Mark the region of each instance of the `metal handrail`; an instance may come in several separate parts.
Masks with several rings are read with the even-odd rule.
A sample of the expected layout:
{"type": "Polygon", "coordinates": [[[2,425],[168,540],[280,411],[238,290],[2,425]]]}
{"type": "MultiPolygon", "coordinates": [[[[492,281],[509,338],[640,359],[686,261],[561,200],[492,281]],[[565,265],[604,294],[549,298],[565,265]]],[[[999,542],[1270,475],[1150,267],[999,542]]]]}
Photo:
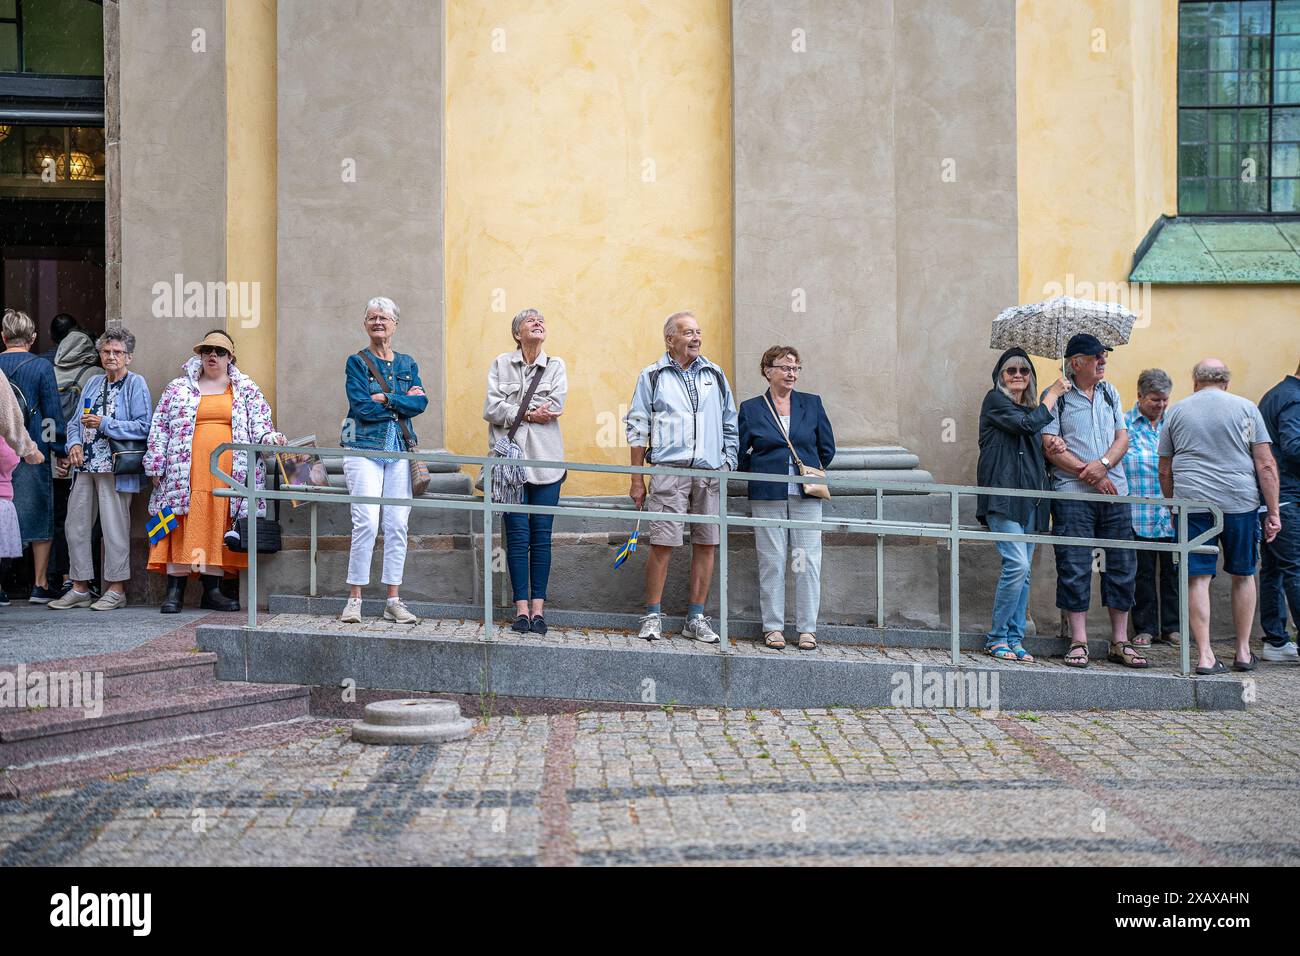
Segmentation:
{"type": "MultiPolygon", "coordinates": [[[[824,519],[820,521],[729,515],[727,485],[734,480],[773,482],[773,474],[652,465],[644,466],[456,455],[445,453],[311,447],[312,453],[326,457],[354,457],[417,460],[439,464],[482,466],[484,492],[481,501],[468,496],[427,494],[417,497],[357,496],[349,493],[303,490],[312,486],[293,486],[289,489],[260,489],[255,486],[256,467],[248,467],[242,485],[220,468],[220,456],[228,451],[283,455],[291,446],[224,442],[210,453],[210,472],[230,487],[213,489],[216,497],[305,501],[311,504],[311,595],[316,596],[317,503],[358,503],[482,512],[484,541],[483,588],[485,641],[493,641],[492,562],[489,558],[493,514],[514,513],[688,522],[719,525],[719,632],[721,653],[728,654],[728,530],[730,526],[855,531],[876,535],[876,627],[884,627],[883,542],[886,536],[941,538],[949,541],[951,661],[955,666],[960,660],[960,542],[1013,542],[1171,552],[1178,555],[1181,668],[1183,676],[1190,676],[1190,649],[1187,556],[1192,553],[1218,553],[1208,541],[1223,529],[1222,510],[1209,502],[1176,498],[1155,498],[910,482],[866,481],[875,498],[875,516],[870,519],[824,519]],[[491,469],[500,465],[648,476],[664,475],[720,480],[719,509],[716,515],[676,515],[610,506],[532,505],[494,502],[491,497],[491,469]],[[963,528],[958,521],[961,495],[987,495],[1164,506],[1177,513],[1177,538],[1168,542],[1058,536],[1049,534],[1016,534],[963,528]],[[948,523],[883,519],[885,491],[949,495],[950,502],[948,523]],[[1211,512],[1214,525],[1189,541],[1186,515],[1191,510],[1211,512]]],[[[248,628],[256,627],[257,564],[256,521],[248,521],[248,628]]],[[[830,474],[823,476],[780,475],[780,482],[864,485],[860,478],[830,474]]]]}

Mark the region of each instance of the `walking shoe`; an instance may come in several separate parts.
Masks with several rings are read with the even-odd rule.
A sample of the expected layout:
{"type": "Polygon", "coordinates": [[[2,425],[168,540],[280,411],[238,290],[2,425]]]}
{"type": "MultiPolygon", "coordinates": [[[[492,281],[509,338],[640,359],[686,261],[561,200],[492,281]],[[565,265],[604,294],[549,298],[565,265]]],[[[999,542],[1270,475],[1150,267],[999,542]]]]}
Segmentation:
{"type": "Polygon", "coordinates": [[[1297,642],[1289,641],[1279,646],[1265,641],[1259,655],[1261,660],[1273,662],[1286,662],[1295,663],[1300,661],[1300,654],[1297,649],[1297,642]]]}
{"type": "Polygon", "coordinates": [[[46,607],[54,609],[89,608],[94,604],[95,600],[89,591],[81,592],[70,588],[64,595],[55,599],[46,601],[46,607]]]}
{"type": "Polygon", "coordinates": [[[532,617],[530,628],[531,632],[543,635],[547,633],[548,627],[542,615],[536,615],[532,617]]]}
{"type": "Polygon", "coordinates": [[[712,629],[709,619],[706,615],[701,614],[688,618],[683,628],[682,636],[708,644],[718,643],[719,635],[712,629]]]}
{"type": "Polygon", "coordinates": [[[662,614],[650,612],[640,617],[640,627],[638,636],[643,639],[652,641],[662,639],[662,614]]]}
{"type": "Polygon", "coordinates": [[[108,590],[101,598],[90,605],[92,610],[101,611],[109,611],[127,607],[127,599],[124,593],[108,590]]]}
{"type": "Polygon", "coordinates": [[[521,614],[516,617],[514,622],[511,626],[512,630],[519,633],[529,633],[531,625],[529,617],[525,614],[521,614]]]}
{"type": "Polygon", "coordinates": [[[399,600],[387,601],[383,615],[383,620],[403,624],[416,624],[420,619],[410,612],[403,601],[399,600]]]}
{"type": "Polygon", "coordinates": [[[0,589],[0,606],[8,606],[10,603],[10,599],[7,593],[0,589]]]}
{"type": "Polygon", "coordinates": [[[345,623],[359,624],[362,620],[361,612],[362,608],[362,600],[359,598],[349,598],[339,618],[340,622],[345,623]]]}
{"type": "Polygon", "coordinates": [[[61,593],[57,590],[52,590],[45,587],[33,586],[29,598],[29,603],[38,604],[47,604],[59,597],[61,593]]]}

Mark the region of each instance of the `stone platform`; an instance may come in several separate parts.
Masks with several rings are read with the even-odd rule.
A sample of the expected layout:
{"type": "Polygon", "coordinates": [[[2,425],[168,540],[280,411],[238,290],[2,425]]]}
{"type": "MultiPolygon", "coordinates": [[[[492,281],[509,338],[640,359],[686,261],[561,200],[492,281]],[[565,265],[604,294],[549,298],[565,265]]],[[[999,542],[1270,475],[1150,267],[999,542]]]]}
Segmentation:
{"type": "Polygon", "coordinates": [[[816,651],[772,650],[753,640],[733,637],[726,652],[678,637],[647,643],[628,631],[553,627],[547,635],[518,634],[500,625],[486,641],[481,623],[463,620],[425,620],[414,626],[399,626],[368,616],[361,625],[346,625],[324,615],[273,614],[255,629],[224,624],[198,628],[198,646],[217,655],[217,677],[222,680],[378,688],[417,691],[692,707],[791,708],[915,706],[1010,711],[1150,709],[1244,709],[1242,682],[1234,677],[1181,678],[1172,650],[1153,652],[1153,668],[1138,672],[1095,659],[1088,670],[1070,668],[1055,660],[1025,664],[1001,662],[980,653],[964,652],[954,667],[947,651],[932,648],[825,642],[816,651]]]}

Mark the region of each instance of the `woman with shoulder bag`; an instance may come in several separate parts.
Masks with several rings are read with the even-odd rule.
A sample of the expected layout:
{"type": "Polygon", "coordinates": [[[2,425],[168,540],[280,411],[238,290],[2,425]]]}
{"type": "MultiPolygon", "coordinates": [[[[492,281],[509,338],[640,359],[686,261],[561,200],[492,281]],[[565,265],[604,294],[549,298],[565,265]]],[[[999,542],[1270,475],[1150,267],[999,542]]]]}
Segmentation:
{"type": "MultiPolygon", "coordinates": [[[[498,455],[505,448],[525,459],[560,461],[565,457],[559,421],[567,394],[567,374],[563,360],[546,354],[542,347],[546,337],[545,319],[539,311],[527,308],[514,317],[511,328],[517,349],[498,355],[490,368],[483,416],[489,425],[489,447],[498,455]]],[[[508,513],[503,516],[508,564],[517,615],[512,630],[545,634],[548,629],[543,614],[550,570],[553,515],[508,513]]],[[[566,470],[528,467],[518,470],[519,486],[506,490],[506,500],[532,505],[557,506],[566,470]]],[[[494,501],[497,497],[498,479],[508,474],[504,466],[494,469],[494,501]]]]}
{"type": "MultiPolygon", "coordinates": [[[[836,450],[833,432],[819,395],[793,390],[802,369],[796,348],[778,345],[768,349],[760,359],[760,372],[770,383],[766,394],[743,402],[739,410],[739,471],[791,475],[820,475],[833,459],[836,450]]],[[[785,568],[792,548],[803,556],[803,569],[796,572],[796,621],[799,650],[816,649],[815,636],[820,597],[821,529],[794,529],[770,526],[754,528],[759,569],[760,601],[766,645],[776,649],[784,648],[785,568]]],[[[748,488],[752,517],[821,521],[823,499],[830,496],[825,484],[749,481],[748,488]]]]}
{"type": "MultiPolygon", "coordinates": [[[[429,404],[413,357],[393,350],[392,343],[400,318],[400,309],[392,299],[380,296],[368,300],[362,323],[370,342],[367,348],[348,357],[345,368],[349,410],[341,442],[342,447],[399,452],[416,449],[416,437],[411,420],[424,412],[429,404]]],[[[349,597],[339,620],[346,623],[361,623],[362,590],[369,583],[371,558],[378,529],[382,526],[384,538],[382,581],[388,590],[383,620],[412,625],[420,620],[409,611],[399,594],[406,555],[410,506],[353,503],[351,507],[352,531],[348,572],[349,597]]],[[[347,456],[344,460],[344,471],[350,495],[408,499],[423,489],[413,488],[413,473],[423,471],[404,458],[347,456]]]]}

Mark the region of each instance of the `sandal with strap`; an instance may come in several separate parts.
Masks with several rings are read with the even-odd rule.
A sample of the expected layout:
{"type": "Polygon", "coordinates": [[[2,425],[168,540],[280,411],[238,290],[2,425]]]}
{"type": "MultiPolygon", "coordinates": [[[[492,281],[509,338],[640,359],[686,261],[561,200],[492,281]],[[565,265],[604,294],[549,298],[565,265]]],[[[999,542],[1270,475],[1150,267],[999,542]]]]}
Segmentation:
{"type": "Polygon", "coordinates": [[[1088,649],[1088,643],[1075,641],[1070,643],[1069,647],[1064,658],[1064,663],[1069,666],[1081,668],[1085,668],[1089,666],[1088,649]],[[1076,649],[1082,649],[1083,653],[1080,655],[1070,656],[1076,649]]]}
{"type": "Polygon", "coordinates": [[[1148,667],[1149,663],[1130,642],[1111,643],[1107,658],[1108,660],[1131,668],[1140,669],[1148,667]]]}
{"type": "Polygon", "coordinates": [[[817,643],[815,637],[812,633],[800,633],[797,646],[801,650],[812,650],[817,648],[817,643]]]}
{"type": "Polygon", "coordinates": [[[1009,650],[1015,655],[1016,661],[1030,663],[1035,662],[1035,658],[1025,649],[1020,641],[1008,641],[1009,650]]]}
{"type": "Polygon", "coordinates": [[[772,631],[765,634],[764,642],[766,646],[775,649],[783,649],[786,645],[781,631],[772,631]]]}
{"type": "Polygon", "coordinates": [[[1001,660],[1018,660],[1017,656],[1005,640],[999,640],[988,646],[984,649],[992,656],[1001,660]]]}

